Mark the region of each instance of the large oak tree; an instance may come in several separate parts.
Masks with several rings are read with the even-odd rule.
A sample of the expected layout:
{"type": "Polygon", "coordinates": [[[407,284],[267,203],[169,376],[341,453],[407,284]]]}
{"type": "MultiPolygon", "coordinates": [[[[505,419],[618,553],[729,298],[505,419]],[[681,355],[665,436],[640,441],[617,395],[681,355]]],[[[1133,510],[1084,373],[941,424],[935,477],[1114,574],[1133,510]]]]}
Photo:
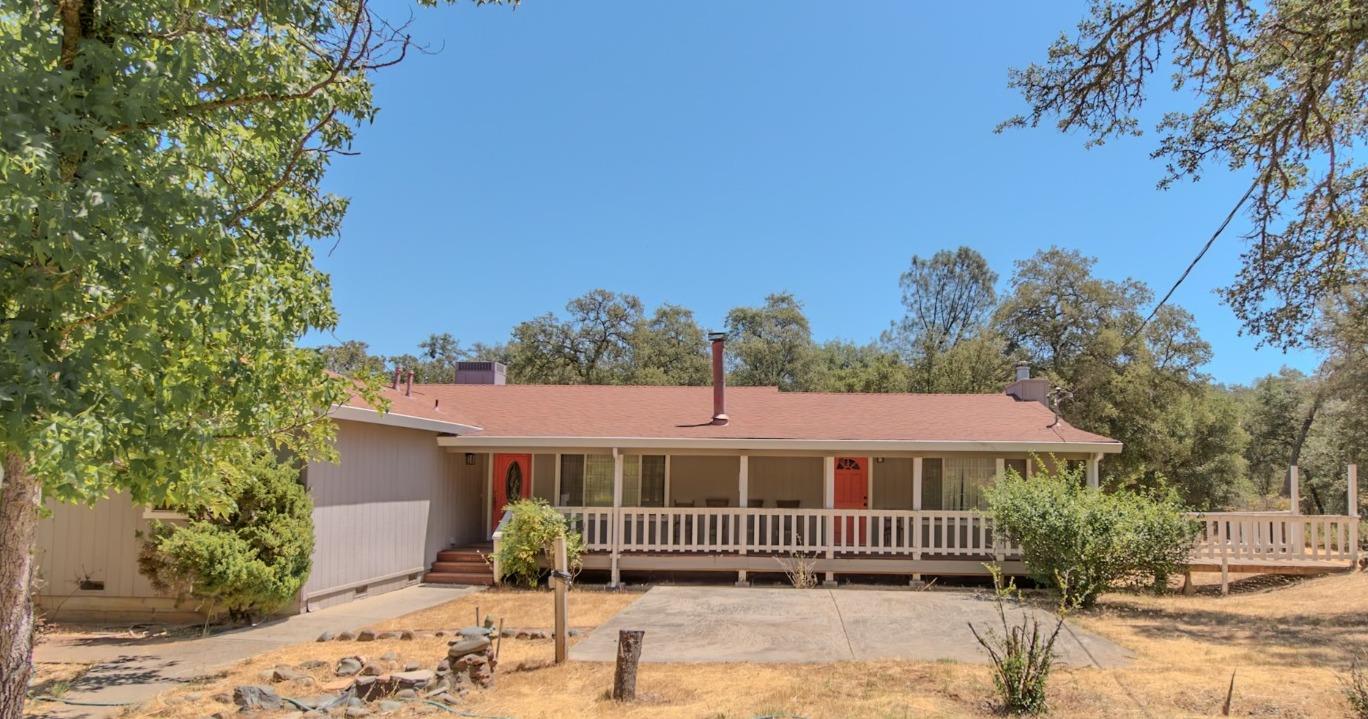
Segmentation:
{"type": "Polygon", "coordinates": [[[375,117],[368,72],[401,59],[408,47],[407,35],[372,12],[365,0],[217,0],[212,2],[55,0],[0,5],[0,275],[0,450],[4,469],[0,501],[0,718],[19,717],[30,671],[32,546],[40,501],[92,502],[118,491],[141,503],[187,502],[215,495],[214,456],[237,443],[266,441],[304,456],[325,450],[329,430],[324,411],[344,395],[340,380],[327,379],[319,353],[295,348],[305,331],[334,325],[328,278],[313,266],[309,240],[335,234],[347,202],[320,191],[319,182],[332,157],[347,148],[355,125],[375,117]]]}

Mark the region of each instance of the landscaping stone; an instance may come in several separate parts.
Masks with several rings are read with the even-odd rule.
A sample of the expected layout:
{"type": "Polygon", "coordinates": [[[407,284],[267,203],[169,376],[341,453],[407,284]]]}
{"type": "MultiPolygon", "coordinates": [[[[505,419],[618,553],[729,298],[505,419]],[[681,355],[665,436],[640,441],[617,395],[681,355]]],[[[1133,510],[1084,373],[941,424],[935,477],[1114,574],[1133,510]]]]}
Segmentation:
{"type": "Polygon", "coordinates": [[[381,655],[380,659],[384,661],[396,661],[399,659],[399,655],[393,651],[388,651],[381,655]]]}
{"type": "Polygon", "coordinates": [[[470,638],[453,641],[449,646],[448,653],[448,657],[453,660],[459,659],[464,656],[487,650],[490,645],[489,639],[484,636],[476,638],[470,638]]]}
{"type": "Polygon", "coordinates": [[[464,638],[468,638],[488,637],[493,631],[486,627],[466,627],[458,630],[458,635],[464,638]]]}
{"type": "Polygon", "coordinates": [[[356,718],[369,716],[372,712],[368,709],[364,707],[350,707],[345,710],[344,716],[355,719],[356,718]]]}
{"type": "Polygon", "coordinates": [[[330,665],[327,661],[319,659],[312,659],[301,662],[299,667],[304,670],[311,670],[323,668],[330,665]]]}
{"type": "Polygon", "coordinates": [[[361,669],[359,673],[362,676],[379,676],[385,673],[385,669],[380,665],[373,663],[366,663],[361,669]]]}
{"type": "Polygon", "coordinates": [[[433,681],[435,677],[435,673],[430,670],[416,670],[404,672],[396,673],[390,676],[399,686],[406,688],[421,688],[426,686],[433,681]]]}
{"type": "Polygon", "coordinates": [[[382,713],[388,713],[400,710],[404,707],[404,702],[393,700],[383,700],[376,705],[382,713]]]}
{"type": "Polygon", "coordinates": [[[406,701],[413,701],[418,699],[418,695],[416,691],[412,689],[401,689],[395,692],[394,697],[399,700],[406,701]]]}
{"type": "Polygon", "coordinates": [[[448,692],[445,692],[433,697],[433,701],[438,701],[450,705],[457,705],[461,701],[459,697],[448,692]]]}
{"type": "Polygon", "coordinates": [[[396,631],[387,631],[376,634],[376,640],[392,640],[399,639],[400,633],[396,631]]]}
{"type": "Polygon", "coordinates": [[[336,634],[335,639],[337,641],[351,641],[355,639],[355,634],[350,631],[343,631],[336,634]]]}
{"type": "Polygon", "coordinates": [[[252,711],[282,708],[282,699],[274,690],[267,686],[251,685],[242,685],[235,688],[233,692],[233,703],[237,705],[241,711],[252,711]]]}
{"type": "Polygon", "coordinates": [[[307,675],[297,670],[291,666],[282,664],[274,667],[271,673],[271,681],[274,683],[309,678],[307,675]]]}
{"type": "Polygon", "coordinates": [[[335,632],[329,631],[323,631],[318,637],[315,641],[322,642],[329,641],[333,640],[336,636],[335,632]]]}
{"type": "Polygon", "coordinates": [[[416,637],[415,632],[408,630],[404,630],[399,633],[399,639],[403,641],[413,641],[416,637]]]}
{"type": "Polygon", "coordinates": [[[364,629],[357,632],[356,637],[356,641],[367,642],[376,640],[376,633],[372,630],[364,629]]]}
{"type": "Polygon", "coordinates": [[[352,676],[357,674],[362,670],[365,665],[364,659],[358,656],[343,657],[339,662],[335,670],[335,676],[352,676]]]}

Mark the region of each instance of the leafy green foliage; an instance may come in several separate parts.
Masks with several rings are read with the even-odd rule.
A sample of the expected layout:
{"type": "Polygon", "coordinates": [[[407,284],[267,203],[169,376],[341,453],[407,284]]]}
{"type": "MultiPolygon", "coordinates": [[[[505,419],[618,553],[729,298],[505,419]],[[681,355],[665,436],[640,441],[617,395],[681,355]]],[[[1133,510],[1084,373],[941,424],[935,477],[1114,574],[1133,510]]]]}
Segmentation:
{"type": "Polygon", "coordinates": [[[729,378],[735,385],[776,386],[783,390],[799,390],[809,386],[813,379],[814,367],[814,351],[810,325],[802,309],[802,305],[791,293],[778,293],[767,296],[763,307],[736,307],[727,314],[729,378]]]}
{"type": "Polygon", "coordinates": [[[1003,125],[1034,125],[1054,117],[1061,132],[1080,131],[1094,144],[1142,132],[1136,114],[1145,103],[1151,82],[1171,83],[1185,91],[1165,95],[1181,105],[1157,113],[1160,139],[1153,156],[1166,160],[1166,173],[1159,186],[1168,187],[1183,178],[1197,179],[1211,165],[1253,177],[1247,201],[1231,197],[1231,205],[1244,206],[1253,227],[1241,270],[1223,296],[1250,331],[1283,348],[1305,343],[1318,312],[1346,285],[1362,283],[1368,270],[1368,168],[1351,161],[1368,139],[1364,96],[1368,81],[1368,3],[1315,0],[1213,3],[1182,0],[1092,0],[1090,14],[1079,23],[1073,37],[1061,36],[1050,49],[1047,63],[1013,71],[1010,83],[1021,91],[1031,110],[1003,125]]]}
{"type": "Polygon", "coordinates": [[[314,541],[311,498],[301,482],[299,466],[278,461],[271,452],[262,450],[245,457],[226,458],[218,463],[224,494],[222,502],[204,502],[177,508],[188,516],[185,522],[156,522],[147,534],[140,552],[139,567],[157,590],[200,602],[211,614],[220,608],[236,618],[271,612],[292,600],[308,578],[314,541]],[[226,514],[219,511],[226,504],[226,514]]]}
{"type": "Polygon", "coordinates": [[[1184,516],[1181,504],[1172,492],[1149,495],[1124,490],[1108,492],[1086,488],[1081,468],[1071,469],[1059,462],[1037,462],[1038,470],[1028,479],[1012,472],[984,491],[995,526],[1021,545],[1025,561],[1034,578],[1061,591],[1064,605],[1090,607],[1101,593],[1119,581],[1139,582],[1147,580],[1160,591],[1169,577],[1185,560],[1199,526],[1184,516]]]}
{"type": "Polygon", "coordinates": [[[544,560],[550,566],[555,539],[563,535],[566,540],[568,565],[571,574],[579,572],[584,546],[581,534],[572,530],[564,515],[541,498],[517,500],[506,507],[509,517],[503,525],[496,557],[502,579],[528,587],[535,587],[546,572],[540,563],[544,560]]]}

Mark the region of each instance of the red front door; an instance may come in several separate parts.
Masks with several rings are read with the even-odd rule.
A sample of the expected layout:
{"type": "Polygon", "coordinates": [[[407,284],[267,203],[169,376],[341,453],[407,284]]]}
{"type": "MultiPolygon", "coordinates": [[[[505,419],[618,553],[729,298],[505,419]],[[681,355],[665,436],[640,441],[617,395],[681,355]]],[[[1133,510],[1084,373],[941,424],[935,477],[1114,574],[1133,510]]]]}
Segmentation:
{"type": "MultiPolygon", "coordinates": [[[[835,461],[834,494],[834,506],[838,509],[863,509],[868,507],[868,472],[867,459],[862,457],[837,457],[835,461]]],[[[862,544],[865,520],[861,518],[857,523],[854,517],[839,518],[836,524],[836,543],[841,544],[862,544]],[[850,535],[853,541],[843,542],[841,537],[850,535]]]]}
{"type": "Polygon", "coordinates": [[[531,471],[531,455],[525,454],[494,454],[492,476],[491,531],[497,526],[503,514],[506,505],[518,499],[530,497],[532,476],[531,471]]]}

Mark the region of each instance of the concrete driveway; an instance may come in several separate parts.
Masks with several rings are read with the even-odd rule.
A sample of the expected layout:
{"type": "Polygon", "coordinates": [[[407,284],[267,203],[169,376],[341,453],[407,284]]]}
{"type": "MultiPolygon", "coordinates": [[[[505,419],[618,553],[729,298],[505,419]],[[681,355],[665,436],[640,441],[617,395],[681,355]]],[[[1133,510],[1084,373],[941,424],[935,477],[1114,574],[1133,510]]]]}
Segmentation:
{"type": "MultiPolygon", "coordinates": [[[[820,662],[881,659],[942,660],[987,663],[987,657],[967,626],[971,621],[980,631],[1001,626],[991,597],[967,592],[922,592],[902,590],[756,588],[656,586],[570,649],[572,660],[613,661],[620,629],[644,629],[643,662],[820,662]]],[[[1131,657],[1122,647],[1066,623],[1055,645],[1060,661],[1068,664],[1112,667],[1127,664],[1131,657]]],[[[1008,611],[1008,621],[1019,621],[1023,612],[1032,612],[1040,618],[1043,629],[1054,627],[1050,613],[1014,607],[1008,611]]]]}

